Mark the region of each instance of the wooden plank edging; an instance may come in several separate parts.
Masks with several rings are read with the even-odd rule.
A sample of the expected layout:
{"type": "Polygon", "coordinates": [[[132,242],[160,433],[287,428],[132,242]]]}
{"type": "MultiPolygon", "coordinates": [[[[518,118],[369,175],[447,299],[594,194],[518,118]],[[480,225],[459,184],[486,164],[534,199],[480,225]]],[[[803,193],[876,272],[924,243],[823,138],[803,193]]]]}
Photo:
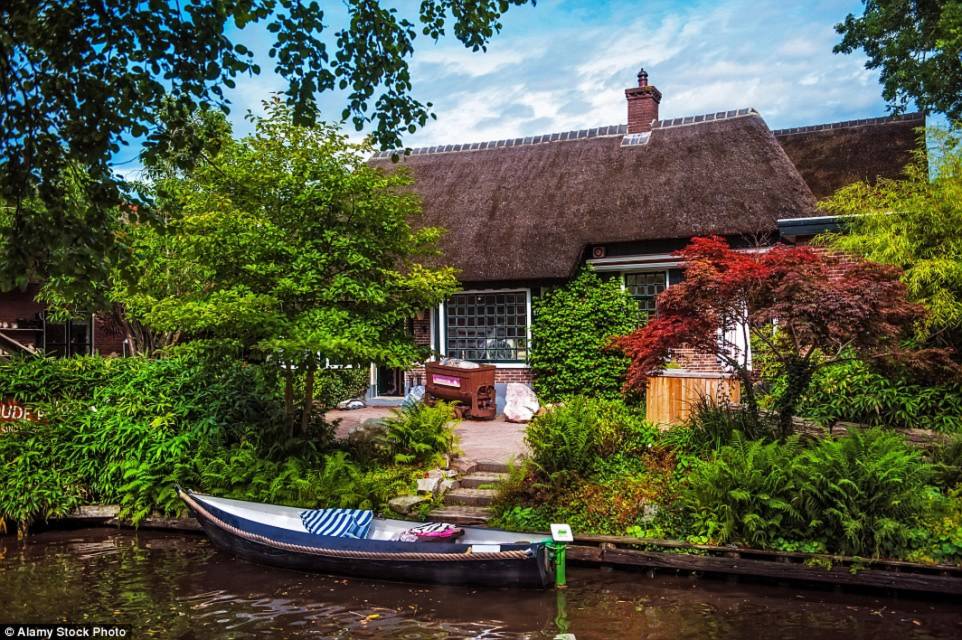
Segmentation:
{"type": "Polygon", "coordinates": [[[865,569],[854,572],[848,567],[836,566],[829,569],[807,566],[802,564],[750,559],[643,551],[631,549],[620,549],[607,542],[598,547],[574,545],[568,547],[568,557],[572,560],[596,564],[637,566],[649,568],[749,576],[796,582],[821,583],[846,586],[891,589],[895,590],[956,595],[962,595],[962,579],[957,577],[871,569],[865,569]]]}

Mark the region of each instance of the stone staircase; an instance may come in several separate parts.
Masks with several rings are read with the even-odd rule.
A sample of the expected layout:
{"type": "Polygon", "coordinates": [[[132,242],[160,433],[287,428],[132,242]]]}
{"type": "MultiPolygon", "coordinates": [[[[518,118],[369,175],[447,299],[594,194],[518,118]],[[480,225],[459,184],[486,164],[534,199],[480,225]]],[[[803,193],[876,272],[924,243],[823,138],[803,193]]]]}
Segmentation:
{"type": "Polygon", "coordinates": [[[491,516],[490,507],[497,494],[495,486],[507,478],[509,466],[501,463],[480,462],[465,470],[459,478],[456,486],[445,493],[443,497],[443,506],[428,513],[430,520],[447,522],[464,526],[484,526],[491,516]]]}

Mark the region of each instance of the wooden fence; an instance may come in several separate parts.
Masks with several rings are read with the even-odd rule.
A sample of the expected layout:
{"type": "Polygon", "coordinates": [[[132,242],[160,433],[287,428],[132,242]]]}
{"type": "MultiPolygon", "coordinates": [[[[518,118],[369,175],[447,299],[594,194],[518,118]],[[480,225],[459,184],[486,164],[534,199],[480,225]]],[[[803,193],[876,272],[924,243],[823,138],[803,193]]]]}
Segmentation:
{"type": "Polygon", "coordinates": [[[666,426],[682,422],[687,418],[692,408],[704,397],[717,402],[729,402],[737,404],[740,400],[740,387],[737,381],[728,374],[715,372],[702,372],[667,369],[657,376],[649,378],[646,394],[646,418],[653,423],[666,426]]]}

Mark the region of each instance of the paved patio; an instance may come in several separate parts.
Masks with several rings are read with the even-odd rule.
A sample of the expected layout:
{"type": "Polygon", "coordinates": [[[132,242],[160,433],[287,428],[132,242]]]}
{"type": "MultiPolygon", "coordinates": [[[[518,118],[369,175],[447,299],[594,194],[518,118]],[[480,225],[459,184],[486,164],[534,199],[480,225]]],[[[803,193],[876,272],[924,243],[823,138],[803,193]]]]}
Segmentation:
{"type": "MultiPolygon", "coordinates": [[[[476,462],[505,463],[526,453],[527,449],[524,442],[524,436],[526,425],[507,422],[499,414],[494,420],[486,421],[462,420],[455,430],[459,438],[459,444],[465,458],[476,462]]],[[[391,412],[390,408],[369,406],[362,409],[350,410],[331,410],[324,415],[328,421],[341,420],[336,432],[338,438],[344,438],[355,428],[367,420],[385,417],[391,412]]]]}

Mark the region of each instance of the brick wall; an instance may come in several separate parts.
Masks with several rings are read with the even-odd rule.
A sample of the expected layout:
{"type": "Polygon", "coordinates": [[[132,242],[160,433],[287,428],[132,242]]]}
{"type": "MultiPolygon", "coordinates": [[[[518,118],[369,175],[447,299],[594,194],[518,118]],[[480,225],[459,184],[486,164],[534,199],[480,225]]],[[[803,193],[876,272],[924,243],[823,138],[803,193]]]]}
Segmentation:
{"type": "MultiPolygon", "coordinates": [[[[26,323],[39,321],[39,314],[45,307],[34,300],[39,285],[32,285],[23,291],[16,290],[0,294],[0,328],[17,326],[17,330],[10,330],[5,333],[23,345],[34,347],[39,347],[42,339],[41,334],[37,332],[22,330],[26,323]]],[[[4,344],[0,344],[0,350],[9,351],[4,344]]]]}
{"type": "MultiPolygon", "coordinates": [[[[40,348],[42,338],[41,333],[21,330],[27,322],[39,322],[41,312],[45,309],[44,305],[34,300],[40,286],[35,284],[23,291],[17,290],[0,293],[0,331],[7,327],[7,334],[23,344],[40,348]],[[10,330],[14,324],[18,325],[16,330],[10,330]]],[[[95,350],[103,355],[122,354],[123,335],[108,318],[96,318],[94,325],[94,340],[95,350]]]]}
{"type": "Polygon", "coordinates": [[[525,367],[523,368],[498,368],[495,374],[495,383],[518,383],[531,384],[533,376],[530,368],[525,367]]]}
{"type": "Polygon", "coordinates": [[[412,323],[413,335],[415,344],[422,346],[431,346],[430,317],[430,312],[425,312],[422,318],[413,318],[412,323]]]}
{"type": "Polygon", "coordinates": [[[107,318],[97,317],[94,323],[94,347],[97,353],[104,355],[123,355],[123,344],[125,337],[123,332],[111,319],[107,318]]]}
{"type": "Polygon", "coordinates": [[[720,372],[722,368],[715,356],[711,354],[698,351],[693,348],[679,348],[671,350],[672,360],[679,365],[682,369],[691,371],[720,372]]]}

